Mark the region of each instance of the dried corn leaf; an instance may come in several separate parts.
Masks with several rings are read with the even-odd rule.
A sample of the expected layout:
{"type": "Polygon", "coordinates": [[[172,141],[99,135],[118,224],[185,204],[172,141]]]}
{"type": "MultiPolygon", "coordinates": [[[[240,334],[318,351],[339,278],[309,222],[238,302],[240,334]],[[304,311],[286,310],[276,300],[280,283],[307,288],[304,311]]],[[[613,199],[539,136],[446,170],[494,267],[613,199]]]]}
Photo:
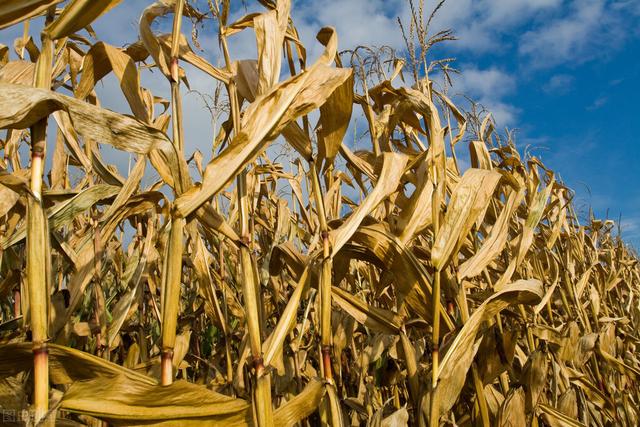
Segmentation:
{"type": "Polygon", "coordinates": [[[0,82],[30,86],[33,82],[35,69],[35,64],[32,62],[20,60],[16,61],[10,61],[0,68],[0,82]]]}
{"type": "Polygon", "coordinates": [[[395,334],[399,333],[402,322],[399,316],[387,310],[381,309],[373,306],[369,306],[366,302],[335,286],[332,286],[332,298],[339,306],[360,323],[368,327],[377,332],[381,332],[389,334],[395,334]]]}
{"type": "Polygon", "coordinates": [[[348,76],[348,72],[332,69],[321,63],[329,55],[325,52],[324,56],[307,71],[273,87],[270,91],[259,97],[252,103],[244,114],[242,128],[232,142],[231,146],[213,160],[205,169],[202,186],[196,186],[176,200],[176,211],[183,216],[187,216],[219,191],[262,151],[267,147],[289,122],[323,104],[330,95],[348,76]]]}
{"type": "Polygon", "coordinates": [[[247,425],[250,419],[250,406],[244,401],[215,393],[197,385],[183,381],[177,381],[168,386],[163,386],[134,382],[124,376],[121,375],[109,378],[97,378],[92,380],[73,383],[65,393],[61,402],[61,408],[68,411],[93,416],[106,420],[115,425],[145,425],[152,421],[156,425],[181,425],[188,426],[211,425],[211,423],[225,423],[225,425],[247,425]]]}
{"type": "Polygon", "coordinates": [[[524,393],[522,388],[518,387],[509,391],[498,413],[496,422],[496,426],[501,427],[524,427],[528,425],[524,409],[524,393]]]}
{"type": "Polygon", "coordinates": [[[63,10],[61,14],[50,24],[44,30],[53,40],[69,36],[76,32],[89,25],[101,15],[105,13],[119,4],[121,0],[102,0],[98,1],[92,0],[72,0],[63,10]]]}
{"type": "Polygon", "coordinates": [[[4,0],[0,6],[0,30],[10,26],[46,12],[51,7],[63,1],[64,0],[4,0]]]}
{"type": "Polygon", "coordinates": [[[466,376],[480,343],[477,337],[478,332],[484,321],[492,318],[502,310],[514,304],[536,304],[543,297],[543,291],[541,283],[535,280],[520,280],[506,286],[500,291],[491,296],[475,310],[456,337],[443,358],[438,370],[438,384],[435,390],[436,400],[439,404],[439,414],[447,413],[458,398],[464,384],[466,376]]]}
{"type": "Polygon", "coordinates": [[[99,42],[94,44],[84,57],[82,65],[83,70],[81,79],[78,85],[75,89],[75,96],[80,99],[84,99],[91,93],[98,81],[110,73],[113,72],[118,79],[123,93],[135,117],[141,121],[148,122],[150,118],[144,102],[140,85],[140,78],[138,70],[132,58],[125,52],[115,47],[103,42],[99,42]]]}
{"type": "Polygon", "coordinates": [[[459,282],[468,277],[473,277],[479,275],[503,250],[507,242],[510,221],[513,214],[520,204],[524,196],[524,191],[511,191],[505,204],[496,222],[492,227],[488,237],[483,242],[482,246],[472,257],[467,260],[459,267],[457,275],[459,282]]]}
{"type": "Polygon", "coordinates": [[[449,261],[455,252],[456,247],[460,245],[462,239],[466,238],[474,223],[485,209],[491,199],[494,189],[501,177],[498,172],[472,168],[467,170],[453,192],[443,223],[436,236],[431,255],[432,263],[437,270],[441,270],[449,261]]]}
{"type": "Polygon", "coordinates": [[[336,89],[327,100],[325,104],[320,107],[320,116],[319,123],[321,128],[318,134],[318,161],[320,162],[326,159],[327,163],[331,164],[338,153],[350,122],[353,108],[353,93],[354,80],[353,73],[349,78],[336,89]]]}
{"type": "Polygon", "coordinates": [[[66,111],[70,116],[73,127],[81,136],[112,145],[116,148],[126,151],[141,154],[150,154],[152,161],[165,180],[174,182],[175,176],[182,176],[174,147],[163,132],[134,119],[54,92],[4,83],[0,83],[0,128],[24,129],[58,110],[66,111]],[[159,155],[154,158],[154,153],[159,155]]]}
{"type": "Polygon", "coordinates": [[[356,231],[365,217],[371,213],[380,203],[396,191],[401,178],[404,173],[404,169],[407,161],[407,157],[403,155],[395,153],[384,153],[382,161],[382,169],[379,176],[379,182],[376,186],[338,229],[331,231],[330,236],[332,243],[332,256],[334,256],[351,237],[356,231]]]}

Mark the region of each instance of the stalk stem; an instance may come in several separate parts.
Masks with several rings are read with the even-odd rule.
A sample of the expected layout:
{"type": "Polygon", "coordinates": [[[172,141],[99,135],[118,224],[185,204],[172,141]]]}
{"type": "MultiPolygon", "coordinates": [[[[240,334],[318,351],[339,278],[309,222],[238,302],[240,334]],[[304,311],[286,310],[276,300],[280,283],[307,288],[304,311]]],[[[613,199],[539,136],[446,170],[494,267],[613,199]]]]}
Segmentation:
{"type": "MultiPolygon", "coordinates": [[[[42,180],[45,164],[47,119],[46,118],[31,126],[31,166],[30,187],[34,197],[28,197],[27,212],[27,276],[30,322],[32,337],[34,364],[34,399],[35,424],[39,422],[48,411],[49,384],[47,343],[48,339],[48,310],[49,298],[47,268],[50,263],[48,247],[48,225],[42,202],[42,180]]],[[[53,55],[53,42],[44,31],[41,35],[42,47],[36,66],[34,78],[34,87],[50,90],[53,55]]],[[[50,8],[47,13],[45,26],[53,20],[55,8],[50,8]]]]}
{"type": "MultiPolygon", "coordinates": [[[[247,315],[247,325],[249,333],[249,340],[255,374],[254,407],[258,427],[273,426],[273,411],[271,399],[271,377],[269,372],[265,369],[262,354],[260,319],[261,318],[259,284],[255,271],[250,249],[252,233],[249,224],[249,210],[247,188],[247,173],[245,168],[238,176],[236,181],[239,210],[240,234],[241,239],[239,251],[242,276],[243,292],[247,315]]],[[[238,133],[242,126],[235,82],[231,79],[227,85],[231,109],[231,116],[234,134],[238,133]]],[[[221,33],[225,23],[220,21],[220,40],[227,70],[231,72],[231,62],[226,37],[221,33]]]]}
{"type": "MultiPolygon", "coordinates": [[[[441,270],[437,269],[434,276],[434,282],[432,292],[432,310],[433,314],[432,333],[432,381],[430,405],[430,415],[429,419],[431,427],[437,427],[439,424],[439,403],[435,392],[437,387],[439,363],[439,345],[440,323],[440,313],[441,309],[440,298],[440,292],[441,270]]],[[[440,203],[441,205],[440,192],[441,186],[436,183],[432,198],[432,218],[434,234],[434,239],[438,235],[440,219],[440,203]]],[[[434,179],[438,176],[433,173],[434,179]]],[[[434,164],[434,171],[437,169],[434,164]]]]}
{"type": "Polygon", "coordinates": [[[40,420],[43,418],[48,410],[48,396],[49,392],[48,373],[48,348],[47,343],[38,344],[34,342],[33,350],[34,360],[34,391],[35,413],[35,419],[40,420]]]}
{"type": "Polygon", "coordinates": [[[161,356],[161,385],[170,385],[173,381],[173,366],[172,368],[173,350],[171,349],[163,349],[161,356]]]}
{"type": "MultiPolygon", "coordinates": [[[[161,385],[170,385],[174,379],[172,361],[176,335],[177,319],[179,312],[179,304],[182,269],[183,237],[185,222],[183,218],[174,217],[172,220],[167,251],[163,288],[162,315],[161,385]]],[[[181,100],[179,86],[179,42],[184,4],[184,0],[177,0],[175,5],[171,49],[170,78],[171,91],[172,123],[173,143],[179,153],[183,153],[183,137],[181,100]]],[[[175,183],[178,193],[183,190],[181,181],[175,183]]]]}
{"type": "Polygon", "coordinates": [[[262,355],[260,319],[259,291],[250,250],[251,238],[249,231],[249,221],[246,170],[237,177],[237,191],[240,207],[239,212],[242,244],[240,246],[240,257],[244,300],[246,308],[250,347],[254,362],[255,380],[254,398],[257,423],[259,427],[273,426],[273,411],[271,401],[271,387],[270,374],[265,370],[262,355]]]}
{"type": "Polygon", "coordinates": [[[319,287],[320,299],[320,326],[322,373],[324,378],[327,383],[326,388],[327,394],[320,407],[321,425],[342,426],[342,416],[334,381],[331,357],[332,347],[331,308],[332,260],[330,242],[323,194],[319,181],[317,167],[315,160],[309,161],[312,190],[314,196],[322,242],[323,257],[322,261],[319,287]]]}
{"type": "Polygon", "coordinates": [[[21,312],[21,296],[20,289],[21,288],[17,287],[14,290],[14,297],[13,312],[14,318],[16,318],[20,316],[21,312]]]}
{"type": "Polygon", "coordinates": [[[327,223],[322,191],[320,185],[315,161],[309,161],[310,167],[310,172],[314,197],[318,216],[323,247],[323,256],[319,290],[320,290],[321,324],[321,330],[320,330],[324,371],[324,378],[329,381],[332,380],[331,351],[332,338],[331,327],[331,285],[332,263],[331,253],[327,223]]]}
{"type": "Polygon", "coordinates": [[[173,378],[172,359],[176,336],[177,320],[179,311],[181,278],[182,274],[182,266],[183,234],[185,222],[184,218],[173,218],[167,248],[167,256],[165,260],[165,266],[164,285],[162,304],[162,350],[161,385],[168,385],[172,383],[173,378]]]}
{"type": "Polygon", "coordinates": [[[437,400],[435,391],[437,386],[438,379],[439,359],[440,305],[440,283],[441,271],[437,270],[435,274],[432,295],[433,324],[432,343],[432,391],[430,405],[430,427],[437,427],[439,424],[439,412],[438,407],[439,403],[437,400]]]}

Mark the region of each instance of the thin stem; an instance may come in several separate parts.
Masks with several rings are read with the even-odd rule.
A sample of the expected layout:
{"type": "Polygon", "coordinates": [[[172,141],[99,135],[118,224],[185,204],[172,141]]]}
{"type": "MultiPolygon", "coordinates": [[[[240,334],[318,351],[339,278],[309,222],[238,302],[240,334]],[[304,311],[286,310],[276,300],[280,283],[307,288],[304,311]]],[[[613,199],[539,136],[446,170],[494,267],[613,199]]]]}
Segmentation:
{"type": "MultiPolygon", "coordinates": [[[[162,325],[161,384],[166,385],[171,384],[174,376],[172,362],[176,336],[177,318],[179,313],[180,293],[182,270],[183,237],[185,222],[184,218],[172,218],[165,262],[165,273],[163,278],[162,325]]],[[[177,0],[175,5],[172,37],[170,78],[171,92],[173,144],[178,152],[182,154],[183,148],[182,113],[179,85],[179,70],[178,61],[181,24],[184,5],[184,0],[177,0]]],[[[182,190],[182,183],[176,182],[176,189],[182,190]]]]}
{"type": "Polygon", "coordinates": [[[162,348],[161,381],[162,385],[168,385],[172,383],[173,379],[173,370],[172,366],[173,350],[175,344],[177,323],[180,301],[180,292],[182,269],[183,236],[185,221],[183,218],[175,218],[172,220],[167,249],[167,255],[165,261],[164,287],[162,303],[162,348]]]}
{"type": "MultiPolygon", "coordinates": [[[[239,207],[239,214],[241,245],[239,251],[242,276],[244,301],[246,308],[250,347],[253,359],[253,366],[255,373],[254,408],[258,427],[273,426],[273,410],[271,400],[271,375],[265,368],[262,356],[260,317],[261,319],[260,306],[259,282],[254,270],[254,264],[250,250],[252,232],[249,225],[249,212],[247,188],[247,173],[245,169],[238,176],[236,182],[239,207]]],[[[231,108],[231,117],[233,125],[233,131],[236,135],[242,126],[235,82],[231,79],[227,87],[231,108]]],[[[231,72],[231,61],[226,38],[222,33],[224,23],[220,21],[220,39],[227,69],[231,72]]]]}
{"type": "Polygon", "coordinates": [[[332,261],[326,216],[324,205],[322,190],[320,186],[315,161],[310,161],[310,173],[312,182],[312,186],[317,212],[319,222],[323,248],[323,258],[319,289],[320,293],[321,321],[321,330],[320,330],[322,349],[322,358],[324,369],[324,376],[326,380],[331,380],[333,376],[331,364],[331,285],[332,261]]]}
{"type": "MultiPolygon", "coordinates": [[[[31,166],[30,187],[34,197],[28,197],[27,214],[27,277],[29,300],[29,311],[31,326],[34,362],[34,398],[35,422],[40,421],[48,411],[49,384],[48,371],[48,312],[49,296],[47,272],[47,267],[50,263],[50,253],[47,249],[48,243],[48,225],[42,201],[42,180],[45,164],[47,119],[46,118],[33,125],[31,129],[31,166]]],[[[42,45],[42,51],[37,61],[34,79],[34,87],[50,90],[53,54],[53,42],[44,31],[41,35],[42,45]]],[[[54,14],[54,9],[50,8],[47,14],[45,26],[53,20],[54,14]]]]}
{"type": "MultiPolygon", "coordinates": [[[[432,311],[433,315],[432,332],[432,380],[430,408],[430,427],[437,427],[439,424],[439,404],[435,391],[437,386],[439,363],[439,345],[440,323],[440,313],[441,309],[440,298],[440,292],[441,270],[439,269],[435,272],[432,293],[432,311]]],[[[438,235],[440,214],[440,206],[441,202],[440,197],[440,185],[436,185],[433,192],[432,201],[432,218],[434,234],[434,238],[438,235]]],[[[434,180],[438,176],[434,174],[434,180]]]]}
{"type": "Polygon", "coordinates": [[[172,106],[172,122],[173,140],[174,144],[181,154],[183,151],[183,137],[182,116],[181,99],[179,91],[179,45],[181,26],[184,4],[184,0],[177,0],[175,6],[173,26],[171,52],[171,66],[170,70],[171,74],[172,106]]]}

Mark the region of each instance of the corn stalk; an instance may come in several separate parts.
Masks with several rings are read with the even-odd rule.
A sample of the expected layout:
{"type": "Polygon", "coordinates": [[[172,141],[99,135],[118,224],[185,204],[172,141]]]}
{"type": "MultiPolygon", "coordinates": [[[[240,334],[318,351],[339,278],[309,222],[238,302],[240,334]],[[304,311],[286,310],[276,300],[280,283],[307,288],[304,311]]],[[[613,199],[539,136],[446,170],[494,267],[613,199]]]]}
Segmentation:
{"type": "MultiPolygon", "coordinates": [[[[165,271],[163,279],[162,320],[161,384],[166,385],[172,384],[174,378],[173,367],[173,351],[175,346],[177,322],[180,306],[180,291],[182,276],[183,239],[185,223],[185,219],[174,216],[171,221],[167,249],[165,271]]],[[[182,112],[179,82],[179,60],[178,53],[184,4],[184,0],[176,0],[175,5],[171,49],[170,75],[171,93],[173,144],[177,152],[183,153],[183,137],[182,112]]],[[[181,188],[179,182],[177,187],[181,188]]]]}
{"type": "MultiPolygon", "coordinates": [[[[42,177],[44,173],[47,122],[46,118],[31,126],[31,167],[30,186],[32,197],[28,197],[27,216],[27,277],[34,366],[33,374],[34,380],[34,403],[35,421],[39,422],[47,413],[49,405],[49,368],[47,343],[48,339],[48,326],[49,288],[48,267],[51,263],[49,248],[48,223],[45,215],[42,197],[42,177]]],[[[50,89],[53,54],[53,43],[48,34],[44,31],[41,36],[42,46],[42,51],[36,66],[34,78],[34,86],[38,88],[50,89]]],[[[48,10],[47,15],[47,24],[53,20],[53,10],[48,10]]]]}

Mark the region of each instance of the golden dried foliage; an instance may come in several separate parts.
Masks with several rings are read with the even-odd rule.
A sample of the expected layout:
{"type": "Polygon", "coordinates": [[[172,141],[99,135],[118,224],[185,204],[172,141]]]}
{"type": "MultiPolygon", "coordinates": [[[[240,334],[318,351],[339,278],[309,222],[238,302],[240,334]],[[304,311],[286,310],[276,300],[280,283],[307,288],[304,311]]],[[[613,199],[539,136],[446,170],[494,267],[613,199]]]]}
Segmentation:
{"type": "Polygon", "coordinates": [[[439,70],[447,80],[447,61],[426,62],[429,46],[452,37],[446,30],[428,39],[422,0],[405,37],[410,52],[405,60],[361,47],[351,52],[350,67],[338,50],[338,35],[331,27],[318,30],[321,56],[311,63],[291,18],[290,0],[261,1],[262,9],[229,23],[230,1],[211,0],[205,13],[183,0],[160,0],[147,6],[140,18],[140,40],[123,49],[97,40],[90,24],[120,1],[5,1],[0,8],[0,28],[24,24],[24,36],[15,43],[18,59],[10,59],[8,46],[0,46],[0,223],[0,403],[4,412],[34,409],[32,422],[66,425],[201,425],[500,425],[637,425],[639,400],[640,270],[637,257],[614,232],[613,222],[592,219],[581,225],[571,202],[572,194],[536,157],[521,157],[511,139],[500,137],[490,115],[463,114],[430,78],[439,70]],[[181,87],[191,66],[209,75],[212,89],[225,87],[227,103],[208,164],[184,142],[181,87]],[[218,30],[221,68],[214,66],[193,50],[181,30],[188,17],[218,30]],[[95,85],[111,73],[116,78],[131,111],[114,112],[101,107],[95,85]],[[258,58],[231,58],[227,41],[241,31],[254,31],[258,58]],[[142,86],[141,68],[157,67],[171,91],[171,100],[161,99],[142,86]],[[135,162],[125,176],[104,161],[104,144],[129,153],[135,162]],[[360,110],[366,122],[368,147],[355,149],[348,131],[360,110]],[[151,26],[165,14],[174,17],[171,33],[157,34],[151,26]],[[29,35],[29,21],[45,18],[39,46],[29,35]],[[456,152],[467,141],[472,167],[461,170],[456,152]],[[26,166],[20,149],[31,146],[31,160],[26,166]],[[292,146],[286,157],[279,155],[278,142],[292,146]],[[147,160],[159,178],[149,185],[147,160]],[[403,69],[413,73],[413,85],[404,84],[403,69]]]}

